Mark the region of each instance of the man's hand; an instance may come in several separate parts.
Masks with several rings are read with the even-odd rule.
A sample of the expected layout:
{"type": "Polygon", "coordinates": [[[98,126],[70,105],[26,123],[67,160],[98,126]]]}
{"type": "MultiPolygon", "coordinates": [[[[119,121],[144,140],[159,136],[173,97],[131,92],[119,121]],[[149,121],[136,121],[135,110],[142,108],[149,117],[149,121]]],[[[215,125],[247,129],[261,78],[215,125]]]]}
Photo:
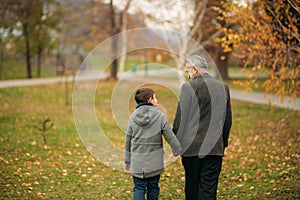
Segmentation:
{"type": "Polygon", "coordinates": [[[126,164],[124,166],[124,171],[126,172],[130,172],[130,165],[126,164]]]}

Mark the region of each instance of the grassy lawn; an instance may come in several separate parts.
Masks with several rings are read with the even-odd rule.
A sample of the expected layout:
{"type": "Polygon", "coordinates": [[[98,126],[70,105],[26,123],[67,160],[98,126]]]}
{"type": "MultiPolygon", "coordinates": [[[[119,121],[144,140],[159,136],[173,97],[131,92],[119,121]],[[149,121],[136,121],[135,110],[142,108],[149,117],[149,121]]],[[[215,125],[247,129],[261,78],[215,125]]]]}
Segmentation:
{"type": "MultiPolygon", "coordinates": [[[[93,157],[82,144],[75,128],[71,106],[65,106],[64,85],[58,84],[31,87],[0,89],[0,146],[1,150],[0,159],[0,199],[132,199],[132,179],[130,175],[107,167],[93,157]],[[44,145],[41,134],[33,127],[42,117],[49,117],[54,124],[53,128],[46,133],[48,145],[44,145]]],[[[233,110],[233,125],[228,148],[223,163],[223,167],[219,182],[218,199],[300,199],[299,173],[300,149],[300,134],[299,113],[293,113],[289,110],[278,108],[271,109],[267,106],[247,103],[232,100],[233,110]]],[[[99,122],[112,141],[122,147],[124,140],[124,135],[115,124],[111,112],[110,98],[113,90],[114,82],[101,82],[101,89],[96,90],[96,106],[99,122]]],[[[167,167],[161,177],[160,185],[161,189],[160,199],[184,199],[184,172],[179,159],[167,167]]],[[[171,122],[174,118],[177,101],[174,95],[162,87],[154,86],[160,104],[164,106],[168,113],[168,118],[171,122]]],[[[130,99],[130,113],[134,108],[134,101],[130,99]]]]}
{"type": "MultiPolygon", "coordinates": [[[[146,64],[150,63],[152,65],[147,69],[150,70],[155,70],[160,69],[159,63],[156,63],[154,60],[153,62],[149,60],[144,60],[144,58],[139,58],[139,59],[132,56],[126,56],[126,58],[124,66],[124,72],[138,70],[142,70],[144,69],[146,64]],[[155,63],[155,67],[154,65],[153,63],[155,63]]],[[[111,60],[106,57],[102,57],[97,55],[95,56],[90,56],[89,58],[92,69],[98,69],[104,70],[105,68],[106,72],[109,72],[110,71],[110,67],[109,65],[111,61],[111,60]]],[[[166,66],[164,65],[166,65],[170,67],[175,68],[176,65],[174,61],[173,60],[169,60],[162,63],[160,64],[166,66]]],[[[121,59],[120,57],[117,61],[118,65],[118,69],[119,71],[120,59],[121,59]]]]}
{"type": "MultiPolygon", "coordinates": [[[[25,61],[20,61],[12,58],[4,57],[2,61],[3,67],[0,74],[0,80],[21,79],[26,79],[27,73],[25,61]]],[[[145,63],[152,62],[148,61],[144,61],[142,58],[138,59],[131,56],[127,56],[125,63],[125,71],[141,70],[145,69],[145,63]]],[[[108,74],[110,71],[110,67],[105,65],[111,61],[107,57],[91,56],[90,59],[90,64],[92,69],[105,70],[108,74]]],[[[234,78],[225,82],[232,88],[239,89],[243,90],[244,88],[234,83],[236,80],[240,81],[244,79],[235,79],[234,78]]],[[[51,77],[56,76],[55,72],[43,69],[41,71],[41,77],[51,77]]],[[[241,67],[231,66],[228,69],[229,74],[232,73],[241,73],[241,67]]],[[[173,60],[169,60],[162,63],[163,67],[170,66],[168,67],[176,68],[176,64],[173,60]]],[[[161,69],[160,64],[152,64],[147,64],[148,70],[157,70],[161,69]]],[[[32,65],[32,74],[33,78],[37,78],[37,70],[36,65],[32,65]]],[[[260,91],[264,92],[264,88],[260,87],[257,88],[253,87],[252,88],[253,91],[260,91]]],[[[117,63],[120,64],[120,58],[117,63]]],[[[172,78],[177,80],[177,77],[176,77],[172,78]]],[[[158,74],[158,78],[160,78],[159,76],[158,74]]]]}
{"type": "MultiPolygon", "coordinates": [[[[17,79],[26,79],[27,75],[27,71],[25,62],[19,61],[15,59],[5,57],[2,61],[3,67],[2,72],[1,70],[0,80],[17,79]]],[[[51,77],[55,76],[55,72],[50,71],[45,69],[41,69],[41,77],[51,77]]],[[[32,77],[35,78],[37,77],[37,69],[36,65],[32,65],[32,77]]]]}

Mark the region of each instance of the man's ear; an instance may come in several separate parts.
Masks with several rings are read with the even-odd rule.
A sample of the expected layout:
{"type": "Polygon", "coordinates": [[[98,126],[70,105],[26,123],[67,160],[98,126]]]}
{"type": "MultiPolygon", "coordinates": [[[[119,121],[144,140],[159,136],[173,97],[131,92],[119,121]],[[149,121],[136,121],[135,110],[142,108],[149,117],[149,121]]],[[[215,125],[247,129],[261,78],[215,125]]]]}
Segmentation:
{"type": "Polygon", "coordinates": [[[193,72],[198,72],[198,69],[197,68],[193,66],[193,72]]]}

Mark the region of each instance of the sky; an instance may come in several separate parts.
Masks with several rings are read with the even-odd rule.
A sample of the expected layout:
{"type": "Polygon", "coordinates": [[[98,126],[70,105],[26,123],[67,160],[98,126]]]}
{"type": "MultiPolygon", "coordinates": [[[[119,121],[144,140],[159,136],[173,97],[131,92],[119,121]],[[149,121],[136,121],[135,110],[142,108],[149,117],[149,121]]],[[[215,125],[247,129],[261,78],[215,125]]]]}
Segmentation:
{"type": "MultiPolygon", "coordinates": [[[[167,28],[172,29],[179,30],[187,26],[191,26],[193,21],[193,5],[190,0],[183,1],[173,0],[132,0],[130,7],[128,12],[132,14],[139,12],[143,12],[147,16],[148,16],[145,20],[146,25],[150,27],[163,28],[167,28]],[[160,22],[156,21],[159,20],[160,22]]],[[[123,0],[114,0],[114,5],[120,9],[123,9],[127,1],[123,0]]],[[[104,2],[108,3],[111,1],[107,0],[104,2]]]]}
{"type": "MultiPolygon", "coordinates": [[[[183,32],[193,25],[194,17],[194,12],[195,8],[191,0],[132,0],[128,12],[134,14],[138,12],[142,12],[147,16],[145,20],[146,25],[149,27],[162,28],[166,28],[183,32]]],[[[113,4],[117,7],[122,10],[125,6],[128,0],[113,0],[113,4]]],[[[247,0],[234,0],[237,4],[245,6],[247,0]]],[[[104,0],[105,3],[109,3],[111,0],[104,0]]],[[[253,1],[255,0],[248,0],[253,1]]]]}

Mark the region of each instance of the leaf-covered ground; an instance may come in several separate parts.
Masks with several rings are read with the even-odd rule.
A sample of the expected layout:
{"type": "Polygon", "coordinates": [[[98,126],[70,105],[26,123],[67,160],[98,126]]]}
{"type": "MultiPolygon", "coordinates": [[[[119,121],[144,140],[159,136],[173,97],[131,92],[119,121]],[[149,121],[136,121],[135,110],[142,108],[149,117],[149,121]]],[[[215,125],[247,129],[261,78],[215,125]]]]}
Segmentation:
{"type": "MultiPolygon", "coordinates": [[[[0,195],[0,199],[132,199],[132,179],[130,175],[107,167],[93,157],[83,145],[76,131],[73,118],[71,105],[65,106],[65,93],[63,83],[45,86],[1,89],[0,94],[0,195]],[[35,126],[39,120],[48,116],[55,125],[46,134],[48,144],[44,145],[42,136],[35,126]]],[[[218,199],[300,199],[299,173],[300,149],[300,135],[299,114],[286,109],[270,108],[266,106],[235,101],[232,101],[233,109],[233,125],[228,148],[223,163],[223,167],[219,182],[218,193],[218,199]]],[[[101,82],[101,89],[97,90],[96,105],[99,122],[114,144],[122,147],[124,140],[124,135],[116,125],[111,113],[110,99],[115,82],[101,82]]],[[[184,172],[179,159],[167,167],[161,177],[160,185],[161,189],[160,199],[184,199],[184,172]]],[[[175,95],[162,87],[154,86],[159,101],[168,113],[168,119],[172,122],[175,112],[177,101],[175,95]]],[[[134,102],[130,100],[130,113],[134,108],[134,102]]]]}

